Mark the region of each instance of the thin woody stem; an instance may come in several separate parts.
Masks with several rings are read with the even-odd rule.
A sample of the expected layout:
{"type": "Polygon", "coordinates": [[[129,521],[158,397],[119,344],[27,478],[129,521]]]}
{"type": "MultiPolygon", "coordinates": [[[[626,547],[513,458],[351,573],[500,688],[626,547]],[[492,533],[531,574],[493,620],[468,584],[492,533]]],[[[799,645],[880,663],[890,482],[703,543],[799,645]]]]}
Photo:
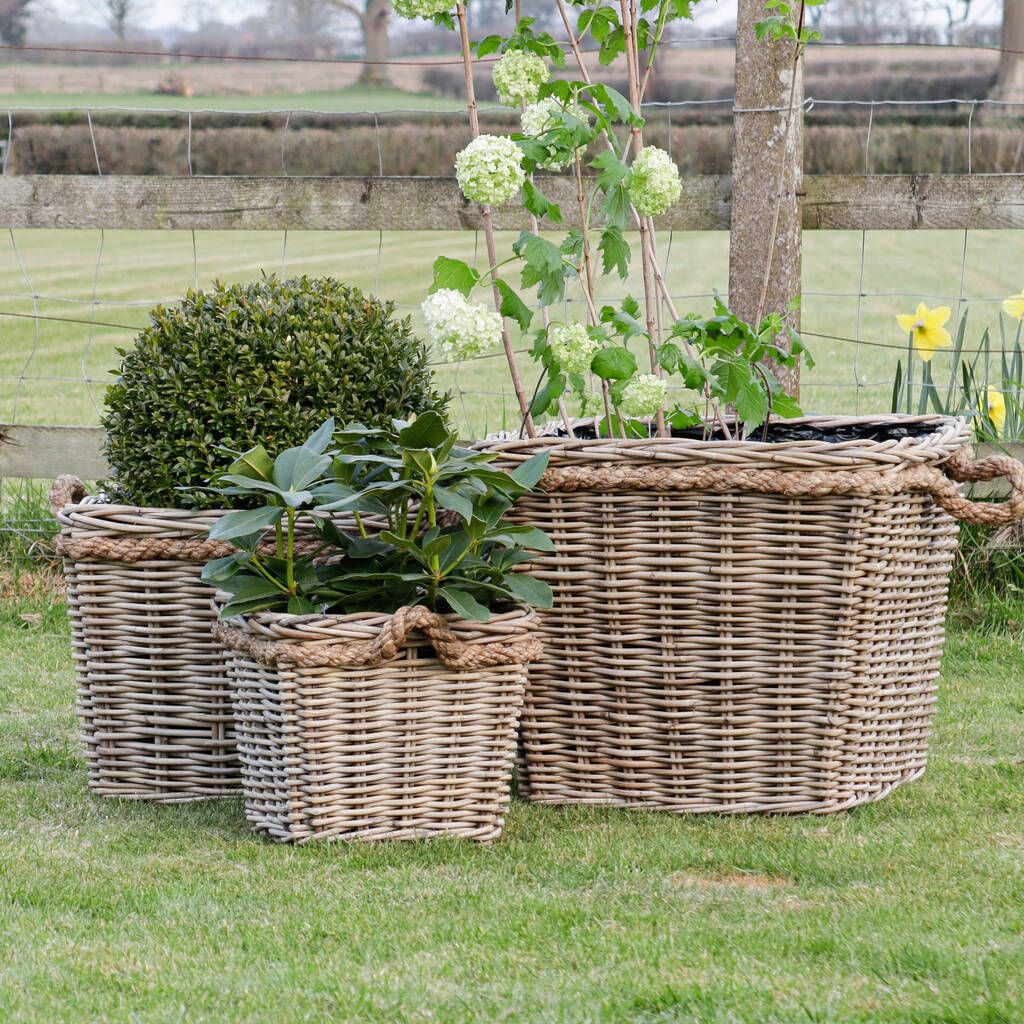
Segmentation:
{"type": "Polygon", "coordinates": [[[577,149],[574,153],[574,174],[576,186],[576,197],[580,220],[583,256],[585,272],[585,283],[588,297],[592,298],[594,290],[594,283],[588,223],[582,173],[582,165],[579,152],[577,149]]]}
{"type": "MultiPolygon", "coordinates": [[[[471,51],[464,3],[456,3],[456,13],[459,25],[471,135],[474,139],[480,135],[477,106],[473,81],[471,51]]],[[[521,379],[506,319],[502,316],[502,341],[513,386],[523,419],[523,424],[530,438],[536,437],[536,431],[530,411],[530,406],[521,379]]],[[[493,224],[490,207],[482,203],[480,207],[484,231],[489,269],[492,279],[492,293],[496,311],[500,314],[501,298],[495,273],[498,263],[493,224]]]]}
{"type": "MultiPolygon", "coordinates": [[[[564,0],[556,0],[556,4],[567,33],[569,44],[574,56],[581,78],[588,87],[592,82],[570,22],[565,5],[564,0]]],[[[679,319],[675,305],[655,255],[653,259],[652,268],[657,289],[665,303],[674,321],[679,319]]],[[[731,439],[732,435],[718,403],[711,399],[709,389],[705,386],[705,396],[726,439],[731,439]]],[[[682,346],[691,358],[703,360],[686,339],[681,339],[682,346]]],[[[607,131],[603,130],[602,135],[609,150],[615,154],[615,147],[607,131]]],[[[631,203],[630,210],[635,227],[639,230],[641,218],[631,203]]],[[[650,238],[650,243],[654,244],[654,239],[650,238]]]]}
{"type": "MultiPolygon", "coordinates": [[[[662,373],[657,361],[657,350],[660,344],[656,321],[656,296],[651,263],[651,248],[647,240],[652,234],[653,223],[648,217],[639,217],[640,241],[650,368],[653,375],[661,379],[662,373]]],[[[636,46],[636,12],[634,4],[627,4],[627,0],[620,0],[620,9],[624,34],[630,102],[637,120],[641,117],[638,57],[636,46]]],[[[641,127],[637,122],[630,126],[634,149],[639,153],[643,146],[641,127]]],[[[659,408],[656,419],[657,436],[666,437],[664,410],[659,408]]]]}
{"type": "MultiPolygon", "coordinates": [[[[559,395],[558,402],[559,415],[570,439],[575,437],[570,417],[563,397],[559,395]]],[[[550,315],[547,305],[541,308],[543,324],[546,332],[550,325],[550,315]]],[[[531,212],[530,217],[531,230],[534,235],[539,234],[539,222],[537,216],[531,212]]],[[[515,0],[515,18],[517,26],[521,18],[521,0],[515,0]]],[[[526,107],[525,99],[521,99],[520,108],[521,113],[525,111],[526,107]]],[[[528,180],[533,181],[532,173],[528,180]]]]}

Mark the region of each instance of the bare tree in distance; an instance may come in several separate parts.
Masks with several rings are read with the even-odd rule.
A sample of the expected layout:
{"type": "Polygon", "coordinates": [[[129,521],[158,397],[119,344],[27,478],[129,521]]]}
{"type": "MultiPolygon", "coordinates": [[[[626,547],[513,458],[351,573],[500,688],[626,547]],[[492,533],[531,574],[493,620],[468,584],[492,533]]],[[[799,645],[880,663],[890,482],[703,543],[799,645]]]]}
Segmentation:
{"type": "MultiPolygon", "coordinates": [[[[1024,0],[1004,0],[1000,61],[996,85],[993,98],[1018,102],[1024,101],[1024,0]]],[[[1012,111],[1018,117],[1024,112],[1024,108],[1012,111]]]]}
{"type": "Polygon", "coordinates": [[[972,0],[939,0],[939,2],[926,2],[925,7],[926,12],[939,12],[946,18],[946,42],[951,45],[955,43],[958,29],[969,19],[971,12],[972,0]]]}
{"type": "Polygon", "coordinates": [[[354,0],[325,0],[328,4],[337,10],[351,15],[358,20],[363,35],[365,60],[359,79],[362,84],[383,87],[392,86],[386,63],[390,54],[389,24],[392,7],[390,0],[366,0],[362,7],[354,0]]]}
{"type": "Polygon", "coordinates": [[[108,24],[118,40],[124,41],[129,19],[139,15],[141,6],[140,0],[105,0],[108,24]]]}
{"type": "Polygon", "coordinates": [[[4,43],[14,46],[23,46],[26,39],[29,8],[33,0],[0,0],[0,38],[4,43]]]}

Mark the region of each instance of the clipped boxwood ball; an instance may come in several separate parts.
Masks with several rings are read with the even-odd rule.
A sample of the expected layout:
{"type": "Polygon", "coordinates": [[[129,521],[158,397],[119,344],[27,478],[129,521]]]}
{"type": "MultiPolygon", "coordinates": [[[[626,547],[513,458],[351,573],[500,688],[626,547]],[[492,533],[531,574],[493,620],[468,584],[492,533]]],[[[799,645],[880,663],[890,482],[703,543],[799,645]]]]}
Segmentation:
{"type": "Polygon", "coordinates": [[[132,348],[119,351],[123,359],[118,380],[108,389],[105,402],[106,455],[114,473],[108,487],[113,501],[160,507],[214,508],[225,504],[222,496],[184,488],[202,488],[227,462],[220,445],[241,451],[261,442],[271,454],[302,443],[322,421],[333,415],[339,424],[357,421],[376,427],[432,409],[444,414],[448,398],[435,391],[425,343],[411,333],[410,319],[394,320],[394,306],[330,278],[301,277],[284,281],[272,276],[251,284],[214,285],[212,292],[190,291],[178,306],[156,308],[132,348]]]}

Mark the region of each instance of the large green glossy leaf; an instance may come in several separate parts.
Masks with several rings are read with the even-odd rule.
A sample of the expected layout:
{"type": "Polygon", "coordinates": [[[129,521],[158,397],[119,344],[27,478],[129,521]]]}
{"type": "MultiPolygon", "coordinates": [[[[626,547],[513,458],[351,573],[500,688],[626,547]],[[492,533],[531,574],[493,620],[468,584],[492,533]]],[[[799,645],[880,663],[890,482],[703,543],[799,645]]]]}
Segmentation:
{"type": "Polygon", "coordinates": [[[442,597],[456,614],[468,620],[486,622],[490,616],[489,610],[467,591],[454,587],[442,587],[439,592],[442,597]]]}
{"type": "Polygon", "coordinates": [[[512,573],[505,582],[508,588],[518,599],[529,605],[540,608],[550,608],[553,603],[553,592],[548,584],[529,575],[522,573],[512,573]]]}
{"type": "Polygon", "coordinates": [[[265,507],[256,509],[234,511],[222,516],[211,528],[208,535],[210,539],[229,540],[255,534],[277,524],[285,513],[282,507],[265,507]]]}

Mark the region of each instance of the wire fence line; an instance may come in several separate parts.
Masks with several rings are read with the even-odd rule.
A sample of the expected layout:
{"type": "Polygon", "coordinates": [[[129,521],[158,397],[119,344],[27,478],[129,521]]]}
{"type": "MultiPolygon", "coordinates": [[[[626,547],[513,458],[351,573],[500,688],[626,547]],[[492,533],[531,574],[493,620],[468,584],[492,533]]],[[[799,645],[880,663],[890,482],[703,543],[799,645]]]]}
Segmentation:
{"type": "MultiPolygon", "coordinates": [[[[153,267],[120,231],[42,233],[9,227],[5,255],[0,257],[0,322],[8,339],[0,363],[0,418],[11,423],[96,423],[117,353],[145,323],[148,308],[176,301],[184,287],[266,271],[358,272],[360,285],[394,299],[398,310],[418,317],[420,297],[429,285],[431,257],[455,244],[466,258],[480,260],[479,234],[457,239],[424,233],[426,242],[391,237],[384,231],[311,240],[308,232],[265,232],[260,240],[225,241],[218,232],[186,231],[186,245],[170,248],[150,236],[135,244],[154,253],[153,267]]],[[[991,328],[1001,300],[1024,287],[1024,278],[1014,281],[1013,245],[1020,233],[1006,230],[995,240],[984,236],[978,258],[989,268],[980,272],[972,266],[972,230],[964,229],[955,244],[944,238],[939,253],[911,238],[880,237],[871,231],[806,234],[803,330],[819,357],[818,367],[804,373],[805,406],[816,411],[878,412],[888,407],[896,363],[908,347],[893,318],[921,301],[954,306],[991,328]]],[[[503,384],[503,354],[495,351],[457,365],[435,361],[467,434],[508,426],[514,410],[513,395],[503,384]]],[[[676,304],[706,311],[717,283],[725,293],[727,243],[722,235],[669,232],[662,259],[676,304]]],[[[294,107],[262,111],[234,111],[151,108],[152,112],[180,114],[185,120],[187,169],[192,176],[195,121],[201,115],[228,113],[242,117],[271,114],[282,117],[280,158],[281,176],[289,177],[287,138],[297,119],[306,114],[329,117],[340,112],[294,107]]],[[[898,101],[900,107],[948,106],[964,110],[964,145],[969,170],[973,168],[973,142],[978,110],[993,106],[1024,114],[1024,103],[950,97],[936,100],[898,101]]],[[[866,109],[862,173],[871,174],[876,111],[893,107],[897,102],[808,98],[803,110],[853,105],[866,109]]],[[[104,176],[105,169],[93,115],[103,111],[147,113],[142,107],[59,107],[84,112],[95,175],[104,176]]],[[[671,125],[674,112],[707,105],[736,110],[733,98],[671,101],[648,104],[671,125]]],[[[388,120],[408,110],[359,111],[373,121],[377,175],[387,176],[382,137],[388,120]]],[[[559,313],[566,319],[578,318],[580,296],[568,294],[559,313]]],[[[26,108],[8,106],[9,137],[17,137],[17,114],[26,108]]],[[[982,353],[974,334],[964,353],[982,353]]],[[[631,282],[606,296],[609,302],[637,283],[631,282]]]]}

